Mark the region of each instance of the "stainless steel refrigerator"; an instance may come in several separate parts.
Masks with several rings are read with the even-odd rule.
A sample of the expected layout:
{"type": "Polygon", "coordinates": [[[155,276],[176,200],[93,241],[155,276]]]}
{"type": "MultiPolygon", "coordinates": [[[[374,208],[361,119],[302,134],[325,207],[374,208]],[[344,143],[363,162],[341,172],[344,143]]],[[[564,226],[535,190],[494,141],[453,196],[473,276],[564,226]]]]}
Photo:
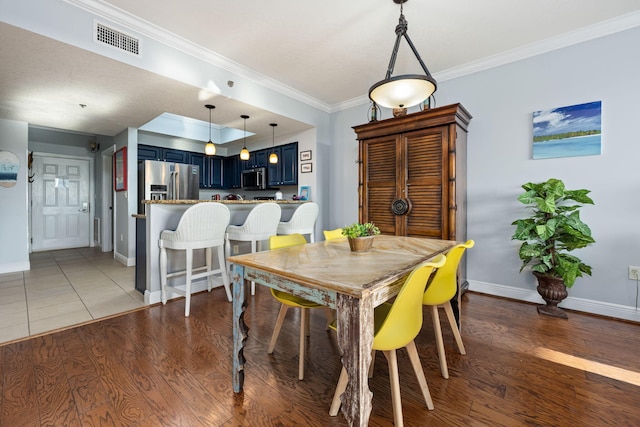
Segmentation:
{"type": "Polygon", "coordinates": [[[193,165],[161,161],[145,160],[139,164],[138,179],[139,214],[145,214],[145,204],[142,203],[143,200],[195,200],[199,199],[199,166],[193,165]]]}

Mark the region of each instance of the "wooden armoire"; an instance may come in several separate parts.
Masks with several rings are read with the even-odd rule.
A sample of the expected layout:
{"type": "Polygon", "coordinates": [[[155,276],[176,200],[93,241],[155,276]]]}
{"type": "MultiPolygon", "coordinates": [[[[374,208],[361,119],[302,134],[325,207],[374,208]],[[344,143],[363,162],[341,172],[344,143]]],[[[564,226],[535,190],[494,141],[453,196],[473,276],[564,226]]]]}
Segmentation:
{"type": "MultiPolygon", "coordinates": [[[[384,234],[466,241],[466,154],[467,128],[472,115],[460,104],[454,104],[373,122],[353,127],[359,141],[359,222],[374,222],[384,234]]],[[[463,268],[461,279],[466,279],[463,268]]]]}

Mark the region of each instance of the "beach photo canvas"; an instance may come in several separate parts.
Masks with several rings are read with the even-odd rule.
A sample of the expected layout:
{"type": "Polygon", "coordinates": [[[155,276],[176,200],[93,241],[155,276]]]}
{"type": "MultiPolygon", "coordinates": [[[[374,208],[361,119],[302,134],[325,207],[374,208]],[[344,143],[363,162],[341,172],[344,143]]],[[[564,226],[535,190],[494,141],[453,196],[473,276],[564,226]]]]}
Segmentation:
{"type": "Polygon", "coordinates": [[[534,112],[533,117],[533,159],[542,159],[564,157],[601,155],[601,101],[587,103],[534,112]]]}

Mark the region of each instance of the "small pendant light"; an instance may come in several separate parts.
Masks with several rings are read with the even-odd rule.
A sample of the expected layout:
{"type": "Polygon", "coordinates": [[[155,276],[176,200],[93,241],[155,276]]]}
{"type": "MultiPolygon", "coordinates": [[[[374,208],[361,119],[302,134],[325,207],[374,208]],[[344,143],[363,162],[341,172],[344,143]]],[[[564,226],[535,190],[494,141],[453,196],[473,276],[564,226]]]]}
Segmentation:
{"type": "Polygon", "coordinates": [[[215,107],[216,106],[210,104],[206,104],[205,107],[209,109],[209,141],[206,143],[205,148],[205,154],[208,156],[212,156],[216,154],[216,148],[214,144],[211,139],[211,112],[215,107]]]}
{"type": "Polygon", "coordinates": [[[276,153],[274,148],[275,146],[275,127],[278,125],[275,123],[269,123],[272,128],[272,151],[269,157],[269,163],[272,164],[277,164],[278,162],[278,157],[276,153]]]}
{"type": "Polygon", "coordinates": [[[249,160],[250,156],[250,154],[247,148],[246,147],[246,119],[250,118],[249,117],[248,115],[240,115],[242,116],[240,117],[244,119],[244,140],[243,147],[240,153],[240,159],[243,160],[249,160]]]}

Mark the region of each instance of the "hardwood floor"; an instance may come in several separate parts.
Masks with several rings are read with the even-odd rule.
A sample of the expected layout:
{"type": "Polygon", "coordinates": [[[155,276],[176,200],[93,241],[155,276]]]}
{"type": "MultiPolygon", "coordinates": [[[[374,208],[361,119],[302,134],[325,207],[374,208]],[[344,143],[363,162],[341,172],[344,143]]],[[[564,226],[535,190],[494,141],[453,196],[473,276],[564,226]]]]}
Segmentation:
{"type": "MultiPolygon", "coordinates": [[[[183,318],[184,299],[69,329],[0,346],[0,427],[55,425],[59,426],[345,426],[344,416],[328,417],[328,410],[340,370],[340,360],[334,338],[324,330],[324,313],[313,313],[305,380],[297,381],[297,318],[288,317],[273,355],[267,355],[267,346],[279,306],[266,289],[259,287],[244,316],[250,328],[246,349],[245,390],[236,396],[231,389],[231,308],[222,289],[193,296],[190,318],[183,318]]],[[[430,317],[426,315],[424,327],[416,342],[436,409],[427,411],[405,351],[398,351],[404,421],[406,426],[640,426],[640,325],[571,312],[568,321],[538,315],[534,305],[467,292],[462,303],[462,335],[468,355],[459,355],[448,327],[443,324],[450,379],[441,378],[430,317]]],[[[376,356],[374,377],[369,381],[374,397],[370,426],[393,426],[386,359],[376,356]]]]}

